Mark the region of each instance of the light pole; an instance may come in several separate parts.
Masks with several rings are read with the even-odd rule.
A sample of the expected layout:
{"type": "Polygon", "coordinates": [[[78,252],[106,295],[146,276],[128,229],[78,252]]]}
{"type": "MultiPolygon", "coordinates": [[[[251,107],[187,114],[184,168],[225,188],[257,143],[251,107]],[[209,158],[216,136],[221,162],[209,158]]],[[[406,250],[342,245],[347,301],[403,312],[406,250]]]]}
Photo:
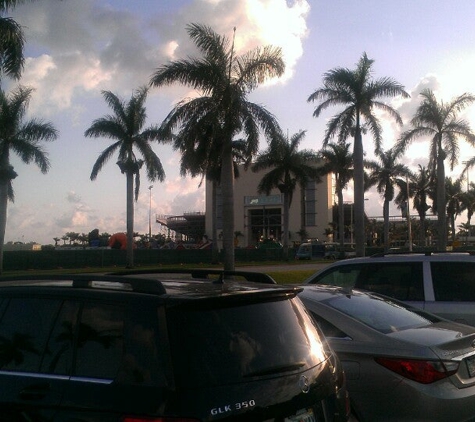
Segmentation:
{"type": "Polygon", "coordinates": [[[153,185],[151,185],[148,187],[149,191],[149,242],[151,242],[151,205],[152,191],[153,185]]]}
{"type": "MultiPolygon", "coordinates": [[[[468,168],[466,168],[467,176],[467,191],[469,191],[469,172],[468,168]]],[[[462,164],[466,165],[470,162],[466,161],[462,161],[462,164]]]]}

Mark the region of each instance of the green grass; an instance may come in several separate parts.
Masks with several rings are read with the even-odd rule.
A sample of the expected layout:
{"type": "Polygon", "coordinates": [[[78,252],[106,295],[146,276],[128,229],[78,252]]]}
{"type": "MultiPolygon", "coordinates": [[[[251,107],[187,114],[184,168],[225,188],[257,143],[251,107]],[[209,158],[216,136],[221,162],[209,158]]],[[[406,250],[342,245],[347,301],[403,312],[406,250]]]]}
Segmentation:
{"type": "MultiPolygon", "coordinates": [[[[21,271],[6,271],[1,275],[6,276],[40,275],[59,274],[76,274],[99,273],[107,273],[119,271],[123,272],[127,272],[126,268],[119,266],[111,267],[98,267],[76,268],[70,269],[64,268],[45,270],[36,270],[36,269],[21,271]]],[[[300,283],[316,271],[314,270],[298,270],[298,264],[292,266],[293,262],[288,262],[291,269],[283,271],[272,271],[266,272],[279,284],[296,284],[300,283]]],[[[184,269],[203,268],[211,268],[222,269],[222,264],[215,265],[207,264],[182,264],[178,265],[140,266],[130,270],[131,273],[135,270],[173,269],[178,268],[184,269]]],[[[248,263],[236,266],[236,270],[241,270],[252,269],[253,266],[275,265],[275,262],[257,262],[255,263],[248,263]]]]}

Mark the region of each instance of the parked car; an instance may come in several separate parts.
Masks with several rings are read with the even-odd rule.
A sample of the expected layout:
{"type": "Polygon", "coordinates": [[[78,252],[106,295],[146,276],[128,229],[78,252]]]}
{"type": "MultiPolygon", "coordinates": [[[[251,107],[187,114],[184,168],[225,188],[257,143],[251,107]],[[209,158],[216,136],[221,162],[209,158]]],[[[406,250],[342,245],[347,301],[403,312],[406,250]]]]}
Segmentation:
{"type": "Polygon", "coordinates": [[[475,328],[444,319],[384,296],[355,289],[330,286],[307,286],[299,296],[320,326],[331,346],[340,359],[346,374],[352,409],[358,421],[406,421],[454,422],[475,420],[475,328]]]}
{"type": "Polygon", "coordinates": [[[352,258],[356,256],[355,245],[352,243],[344,243],[343,247],[338,243],[333,242],[325,244],[325,254],[324,259],[332,259],[334,260],[339,259],[352,258]]]}
{"type": "Polygon", "coordinates": [[[295,257],[298,260],[305,260],[320,259],[325,257],[325,246],[323,243],[305,242],[300,244],[297,250],[295,257]]]}
{"type": "Polygon", "coordinates": [[[335,262],[309,277],[304,284],[321,284],[352,288],[354,287],[383,294],[405,302],[448,319],[475,326],[475,256],[469,253],[426,253],[380,254],[369,257],[352,259],[335,262]]]}
{"type": "Polygon", "coordinates": [[[228,273],[198,270],[185,274],[156,274],[31,276],[2,278],[0,284],[0,421],[100,422],[203,421],[347,421],[349,403],[341,364],[298,298],[299,287],[276,286],[270,277],[253,273],[234,272],[228,273]]]}

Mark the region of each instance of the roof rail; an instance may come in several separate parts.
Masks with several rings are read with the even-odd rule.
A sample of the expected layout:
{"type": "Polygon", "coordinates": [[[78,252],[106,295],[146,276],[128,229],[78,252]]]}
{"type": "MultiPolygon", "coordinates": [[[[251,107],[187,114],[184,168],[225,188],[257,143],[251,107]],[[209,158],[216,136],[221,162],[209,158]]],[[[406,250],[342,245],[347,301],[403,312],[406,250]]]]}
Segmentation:
{"type": "Polygon", "coordinates": [[[423,250],[419,251],[398,251],[380,252],[369,256],[372,258],[376,258],[388,256],[403,255],[420,255],[431,256],[439,254],[467,254],[471,256],[475,256],[475,250],[457,251],[440,251],[436,250],[432,251],[426,251],[423,250]]]}
{"type": "Polygon", "coordinates": [[[29,275],[17,276],[4,276],[0,277],[0,284],[3,282],[28,281],[72,281],[72,288],[88,288],[95,287],[93,282],[101,282],[123,284],[129,285],[133,292],[144,293],[165,294],[166,291],[161,282],[153,279],[137,278],[128,278],[110,275],[80,274],[56,274],[54,275],[37,275],[33,276],[29,275]]]}

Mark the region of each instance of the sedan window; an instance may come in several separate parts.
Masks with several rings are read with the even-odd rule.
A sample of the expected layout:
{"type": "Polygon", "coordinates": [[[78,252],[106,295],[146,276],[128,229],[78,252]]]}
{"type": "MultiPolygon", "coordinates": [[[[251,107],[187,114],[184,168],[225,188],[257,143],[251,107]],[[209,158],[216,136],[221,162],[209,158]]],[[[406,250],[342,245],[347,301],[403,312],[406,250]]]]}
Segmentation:
{"type": "Polygon", "coordinates": [[[324,303],[358,320],[374,329],[386,334],[392,332],[401,331],[406,329],[430,325],[432,321],[419,312],[413,312],[411,308],[407,308],[402,305],[380,297],[374,296],[369,296],[363,293],[353,292],[352,294],[340,295],[331,298],[324,301],[324,303]]]}

